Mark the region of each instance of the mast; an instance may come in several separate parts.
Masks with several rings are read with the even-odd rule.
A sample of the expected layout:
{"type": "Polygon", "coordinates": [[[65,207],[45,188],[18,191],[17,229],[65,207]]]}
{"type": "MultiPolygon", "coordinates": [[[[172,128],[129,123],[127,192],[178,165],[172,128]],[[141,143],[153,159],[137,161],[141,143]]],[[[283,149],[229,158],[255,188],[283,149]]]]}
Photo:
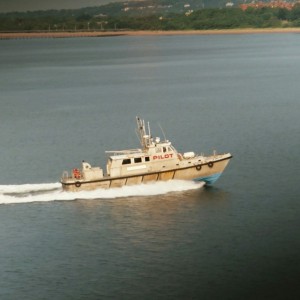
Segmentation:
{"type": "Polygon", "coordinates": [[[145,125],[145,121],[144,120],[139,118],[140,117],[136,117],[137,123],[137,131],[141,145],[143,148],[144,149],[148,148],[150,146],[151,142],[150,130],[150,126],[148,122],[148,133],[147,133],[145,125]]]}

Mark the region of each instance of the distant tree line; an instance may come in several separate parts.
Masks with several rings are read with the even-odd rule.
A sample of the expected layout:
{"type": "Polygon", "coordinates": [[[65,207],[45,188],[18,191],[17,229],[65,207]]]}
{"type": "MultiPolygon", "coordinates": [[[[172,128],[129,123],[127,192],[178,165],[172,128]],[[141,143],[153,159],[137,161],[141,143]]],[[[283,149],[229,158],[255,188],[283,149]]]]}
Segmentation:
{"type": "Polygon", "coordinates": [[[86,30],[191,30],[220,29],[247,28],[295,27],[300,27],[300,5],[297,5],[291,10],[280,8],[261,8],[259,9],[249,8],[244,11],[238,8],[210,8],[197,10],[189,13],[171,13],[162,15],[157,14],[142,16],[131,16],[123,15],[109,16],[101,14],[95,14],[95,11],[91,9],[79,10],[44,11],[36,12],[0,14],[0,31],[63,31],[86,30]]]}

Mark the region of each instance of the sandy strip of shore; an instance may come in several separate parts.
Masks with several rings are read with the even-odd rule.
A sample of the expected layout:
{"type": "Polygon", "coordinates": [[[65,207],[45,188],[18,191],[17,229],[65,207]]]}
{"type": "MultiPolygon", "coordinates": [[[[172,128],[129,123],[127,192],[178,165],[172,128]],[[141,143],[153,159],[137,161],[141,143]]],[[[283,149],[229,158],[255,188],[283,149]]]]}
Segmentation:
{"type": "Polygon", "coordinates": [[[124,35],[135,36],[139,36],[162,35],[160,36],[169,35],[214,35],[218,34],[222,35],[227,34],[258,34],[281,33],[300,33],[300,28],[279,28],[257,29],[253,29],[233,29],[211,30],[187,30],[165,31],[99,31],[95,31],[59,32],[4,32],[0,33],[0,39],[17,39],[40,38],[64,38],[87,37],[97,37],[120,36],[124,35]]]}

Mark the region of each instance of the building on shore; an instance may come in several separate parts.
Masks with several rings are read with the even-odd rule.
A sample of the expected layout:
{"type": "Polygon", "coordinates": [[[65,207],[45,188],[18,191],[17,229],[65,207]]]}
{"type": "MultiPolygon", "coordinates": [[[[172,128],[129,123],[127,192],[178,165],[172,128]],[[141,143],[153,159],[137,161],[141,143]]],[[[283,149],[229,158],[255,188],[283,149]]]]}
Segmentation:
{"type": "Polygon", "coordinates": [[[264,2],[258,1],[254,1],[248,4],[241,4],[239,7],[243,10],[245,10],[250,7],[258,9],[266,7],[271,8],[281,8],[289,10],[293,9],[293,7],[299,2],[295,2],[277,1],[264,2]]]}

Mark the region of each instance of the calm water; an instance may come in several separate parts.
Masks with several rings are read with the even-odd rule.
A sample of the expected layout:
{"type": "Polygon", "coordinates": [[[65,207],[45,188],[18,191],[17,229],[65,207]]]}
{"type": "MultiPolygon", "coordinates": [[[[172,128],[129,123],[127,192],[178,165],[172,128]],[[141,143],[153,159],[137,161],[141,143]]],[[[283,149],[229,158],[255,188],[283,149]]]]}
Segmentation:
{"type": "Polygon", "coordinates": [[[299,299],[300,258],[299,177],[300,122],[299,81],[300,59],[300,34],[274,34],[267,35],[132,37],[22,40],[0,41],[0,150],[0,299],[299,299]],[[62,192],[58,183],[62,171],[79,166],[81,159],[104,166],[106,159],[103,151],[139,147],[134,130],[136,114],[152,122],[153,135],[161,135],[158,122],[178,150],[209,153],[213,150],[232,153],[234,158],[221,178],[213,188],[202,188],[189,182],[170,182],[105,191],[85,192],[75,194],[62,192]]]}

